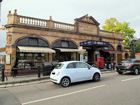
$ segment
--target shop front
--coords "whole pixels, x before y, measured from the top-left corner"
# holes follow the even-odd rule
[[[28,37],[28,38],[21,39],[21,40],[17,42],[16,54],[17,56],[16,55],[16,60],[14,65],[13,68],[18,68],[20,70],[36,70],[38,67],[39,65],[42,69],[43,63],[44,62],[49,62],[49,54],[51,53],[55,53],[55,51],[49,48],[48,44],[44,40],[37,38],[32,38]]]
[[[122,55],[122,51],[119,47],[116,52],[115,48],[108,42],[98,41],[91,40],[89,41],[81,42],[80,45],[84,47],[83,48],[87,50],[88,52],[88,60],[89,58],[88,62],[92,64],[96,63],[97,61],[97,57],[102,57],[104,58],[104,62],[111,62],[113,60],[119,60],[119,62],[122,58],[122,57],[118,55]],[[116,55],[117,53],[118,57],[117,59]]]
[[[57,62],[67,61],[74,60],[78,60],[78,53],[79,51],[76,44],[74,42],[70,41],[62,40],[58,40],[60,41],[56,41],[53,45],[53,49],[57,52],[53,54],[53,61],[59,61]]]

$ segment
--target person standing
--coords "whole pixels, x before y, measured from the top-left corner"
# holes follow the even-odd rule
[[[13,71],[13,78],[17,76],[18,71],[16,67]]]

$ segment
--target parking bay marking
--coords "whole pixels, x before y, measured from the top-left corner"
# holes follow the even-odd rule
[[[107,85],[104,85],[106,84],[94,87],[81,90],[73,92],[60,95],[50,97],[37,100],[28,102],[22,103],[22,105],[28,105],[29,104],[38,102],[52,99],[66,96],[74,94],[79,93],[90,90],[103,87]]]
[[[140,78],[140,76],[136,77],[127,79],[121,80],[123,82],[132,80]]]

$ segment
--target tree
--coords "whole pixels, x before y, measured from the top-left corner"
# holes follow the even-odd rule
[[[102,27],[104,30],[113,32],[114,31],[118,33],[122,33],[123,34],[123,38],[125,41],[124,45],[129,45],[130,44],[130,40],[134,38],[134,36],[135,30],[130,28],[129,25],[131,23],[127,22],[122,22],[124,23],[118,22],[116,18],[109,18],[111,19],[106,19],[104,27],[103,25]]]
[[[135,53],[140,53],[140,43],[135,43]]]

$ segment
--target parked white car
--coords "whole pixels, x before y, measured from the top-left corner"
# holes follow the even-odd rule
[[[50,76],[51,81],[55,84],[59,84],[63,86],[64,87],[68,87],[71,83],[83,81],[90,80],[92,80],[96,82],[96,81],[100,81],[101,75],[101,73],[99,69],[91,66],[88,64],[84,62],[78,61],[67,61],[65,62],[60,62],[54,69],[51,73]]]

